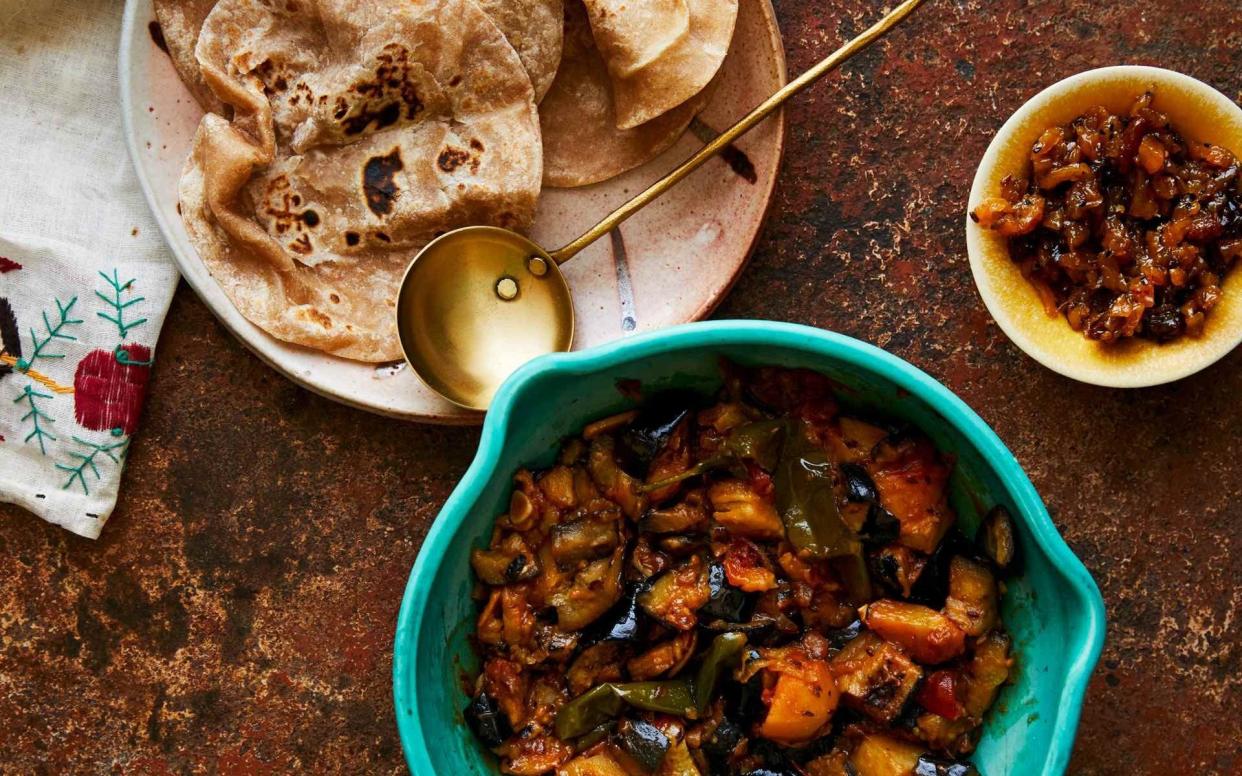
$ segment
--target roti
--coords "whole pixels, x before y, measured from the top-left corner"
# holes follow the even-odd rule
[[[195,52],[204,80],[216,96],[233,109],[232,121],[210,113],[200,123],[180,186],[182,215],[190,241],[242,315],[277,338],[347,358],[375,362],[401,358],[393,317],[400,276],[416,251],[440,233],[472,223],[523,229],[532,221],[542,173],[541,144],[532,84],[513,47],[474,0],[310,0],[270,4],[256,0],[220,0],[205,21]]]
[[[504,34],[517,53],[531,80],[537,102],[541,101],[553,83],[562,56],[563,0],[478,0],[479,4]]]
[[[208,112],[224,113],[226,109],[223,102],[218,99],[206,84],[201,75],[195,55],[197,40],[204,21],[216,3],[216,0],[153,0],[153,9],[161,29],[167,52],[182,81],[202,108]]]
[[[685,40],[689,33],[690,16],[687,0],[592,0],[587,5],[591,25],[606,60],[609,72],[616,78],[630,77]]]
[[[564,53],[555,82],[539,108],[544,147],[544,185],[552,187],[577,187],[606,180],[643,164],[673,145],[691,121],[707,105],[714,82],[684,103],[650,121],[630,129],[617,129],[612,83],[603,59],[595,44],[585,10],[580,2],[574,0],[566,5]]]
[[[684,103],[705,88],[718,71],[728,51],[737,18],[737,0],[685,0],[688,16],[688,27],[684,34],[674,36],[651,20],[676,18],[669,0],[584,0],[594,35],[612,77],[617,127],[625,130],[643,124]]]

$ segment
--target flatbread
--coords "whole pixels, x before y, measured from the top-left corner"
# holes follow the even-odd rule
[[[590,21],[611,74],[618,78],[631,76],[660,57],[687,38],[690,27],[689,9],[686,0],[591,0],[587,5]]]
[[[565,44],[561,65],[551,89],[539,107],[544,146],[544,186],[565,188],[587,185],[608,179],[641,165],[655,157],[674,144],[694,117],[705,107],[713,91],[714,81],[682,104],[646,123],[630,129],[617,129],[612,84],[603,60],[595,45],[585,10],[579,0],[572,0],[565,7]]]
[[[190,240],[241,314],[279,339],[361,361],[387,361],[401,357],[394,321],[395,298],[402,273],[415,252],[441,232],[472,223],[523,229],[532,221],[542,173],[541,143],[532,85],[514,50],[474,0],[282,0],[221,0],[205,22],[196,53],[206,83],[235,113],[231,122],[209,113],[199,126],[180,187],[183,218]]]
[[[667,0],[584,0],[594,35],[612,77],[617,126],[624,130],[645,123],[685,102],[705,87],[717,73],[730,46],[738,11],[737,0],[686,0],[689,16],[689,30],[665,47],[655,44],[641,50],[649,55],[657,49],[661,52],[635,69],[634,62],[619,55],[641,49],[637,42],[645,36],[665,41],[669,36],[649,23],[650,19],[667,17]],[[619,6],[631,6],[625,14],[618,13]]]
[[[167,52],[182,81],[202,108],[207,112],[226,113],[225,104],[215,96],[203,79],[195,55],[195,47],[204,21],[216,3],[216,0],[153,0],[153,10],[161,29]]]
[[[562,28],[563,0],[477,0],[515,49],[532,82],[537,102],[541,101],[551,86],[562,55]]]

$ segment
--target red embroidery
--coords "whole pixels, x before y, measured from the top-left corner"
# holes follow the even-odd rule
[[[22,269],[22,265],[5,257],[0,256],[0,274]]]
[[[103,350],[92,351],[78,364],[74,381],[75,416],[79,424],[88,429],[99,431],[113,431],[117,429],[128,436],[136,430],[150,374],[150,349],[143,344],[121,345],[118,351],[124,351],[125,357],[118,359],[119,352]]]

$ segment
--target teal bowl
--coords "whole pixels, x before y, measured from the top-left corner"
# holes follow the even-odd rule
[[[986,423],[950,391],[923,372],[888,353],[851,338],[803,326],[768,322],[724,321],[681,326],[584,351],[541,357],[519,370],[499,389],[485,422],[478,454],[430,529],[408,581],[396,628],[393,674],[396,718],[407,762],[415,775],[498,775],[495,759],[478,744],[462,720],[467,699],[462,678],[477,665],[468,640],[476,615],[468,557],[472,548],[486,546],[494,518],[506,510],[513,474],[519,467],[551,465],[562,438],[577,433],[585,423],[633,405],[616,388],[619,379],[637,379],[646,389],[685,388],[709,392],[720,386],[719,360],[809,368],[825,374],[839,384],[839,400],[848,408],[877,412],[916,424],[957,461],[951,484],[951,500],[967,533],[973,531],[986,508],[1003,503],[1015,517],[1024,561],[1024,574],[1008,584],[1002,612],[1017,649],[1016,680],[1004,689],[987,723],[974,759],[984,776],[1050,776],[1063,773],[1070,755],[1086,686],[1101,650],[1105,624],[1103,603],[1096,584],[1056,531],[1041,500],[1015,458]]]

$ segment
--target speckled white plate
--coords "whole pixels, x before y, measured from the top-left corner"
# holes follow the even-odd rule
[[[565,265],[578,317],[575,347],[582,348],[706,316],[734,283],[750,254],[770,202],[783,147],[784,119],[778,113],[736,143],[743,157],[709,162],[676,188]],[[153,41],[151,0],[127,0],[120,45],[121,100],[129,147],[143,189],[183,276],[221,322],[255,354],[299,385],[344,403],[381,414],[434,423],[478,423],[482,415],[455,408],[430,392],[403,363],[376,366],[337,358],[275,340],[237,312],[190,245],[177,209],[177,183],[202,111],[180,81],[169,59]],[[741,0],[736,32],[714,98],[691,131],[657,159],[626,174],[591,187],[544,191],[531,237],[552,248],[567,242],[699,148],[703,142],[698,136],[724,128],[785,83],[786,73],[783,47],[770,0]]]

